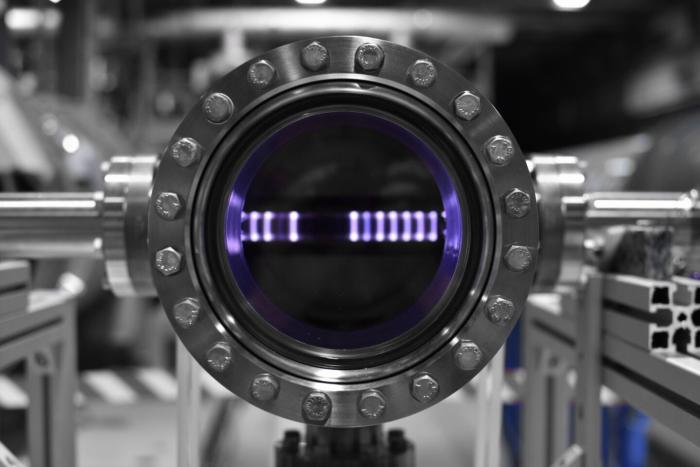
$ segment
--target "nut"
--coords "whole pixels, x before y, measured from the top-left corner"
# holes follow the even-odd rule
[[[202,148],[197,141],[191,138],[181,138],[172,145],[170,152],[171,156],[176,162],[176,163],[182,167],[187,167],[199,161],[202,152]]]
[[[531,206],[531,198],[528,194],[516,188],[512,190],[505,196],[504,201],[506,212],[510,217],[517,218],[521,218],[525,216],[530,212]]]
[[[173,315],[176,322],[183,328],[189,328],[195,323],[199,315],[200,309],[200,303],[196,298],[188,297],[175,304],[173,308]]]
[[[367,390],[362,393],[358,401],[358,409],[362,416],[371,419],[379,418],[385,411],[387,403],[382,393],[376,390]]]
[[[411,394],[419,403],[426,403],[432,401],[437,395],[439,391],[439,384],[433,377],[426,373],[417,374],[412,380],[411,387]]]
[[[167,247],[156,252],[155,259],[155,265],[158,271],[165,276],[169,276],[178,273],[181,268],[182,255],[177,251],[171,247]]]
[[[488,299],[486,306],[486,312],[489,320],[496,324],[505,325],[512,320],[515,314],[515,306],[512,301],[501,296],[493,296]]]
[[[426,88],[434,84],[437,78],[437,70],[434,64],[430,61],[426,59],[419,59],[412,64],[409,69],[409,75],[414,86]]]
[[[464,91],[455,98],[453,104],[455,113],[459,118],[470,121],[479,115],[481,108],[480,98],[476,95],[468,91]]]
[[[505,263],[510,270],[517,272],[521,272],[526,270],[531,266],[533,259],[531,251],[528,247],[520,245],[511,245],[508,249],[504,256]]]
[[[322,392],[313,392],[308,394],[304,400],[302,406],[304,416],[307,421],[318,422],[324,422],[329,418],[332,408],[332,403],[328,396]]]
[[[318,71],[327,67],[329,63],[329,54],[327,48],[318,42],[314,41],[304,47],[301,51],[301,64],[307,69],[311,71]]]
[[[486,143],[485,148],[486,152],[493,164],[500,165],[505,165],[509,163],[514,154],[514,147],[512,141],[504,136],[498,135],[493,137]]]
[[[355,60],[358,67],[363,71],[368,72],[377,71],[382,67],[384,60],[384,51],[380,46],[374,43],[365,43],[358,47],[355,56]]]
[[[263,89],[270,85],[275,76],[276,71],[273,65],[266,60],[260,60],[251,65],[248,70],[247,77],[250,84],[257,89]]]
[[[260,402],[267,402],[276,399],[279,392],[279,382],[274,376],[264,373],[256,376],[251,383],[250,392],[252,398]]]
[[[210,367],[214,370],[220,372],[224,371],[230,364],[232,360],[232,355],[231,348],[227,342],[219,342],[212,346],[207,353],[207,361]]]
[[[169,192],[162,192],[156,197],[155,204],[155,208],[158,215],[162,218],[168,220],[172,220],[176,218],[182,206],[179,196],[175,193]]]
[[[231,99],[226,94],[217,92],[211,94],[206,97],[203,103],[203,110],[207,119],[211,122],[217,124],[225,122],[233,113],[235,107]]]
[[[476,343],[468,340],[462,340],[455,348],[453,352],[455,363],[461,370],[472,370],[476,369],[482,357],[482,352]]]

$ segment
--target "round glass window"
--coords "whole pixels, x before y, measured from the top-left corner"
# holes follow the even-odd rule
[[[300,116],[272,132],[248,153],[229,194],[224,221],[224,239],[228,263],[238,287],[259,318],[287,336],[310,345],[334,349],[353,349],[375,345],[396,338],[416,327],[437,308],[453,280],[462,249],[463,219],[455,186],[444,162],[445,158],[406,125],[384,115],[361,111],[325,111]]]

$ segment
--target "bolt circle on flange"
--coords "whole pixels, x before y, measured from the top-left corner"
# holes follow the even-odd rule
[[[504,136],[498,135],[491,138],[485,145],[485,150],[490,159],[493,164],[502,166],[503,165],[507,165],[511,160],[514,154],[515,149],[511,140]]]
[[[477,117],[481,110],[481,101],[478,96],[468,91],[464,91],[455,98],[453,104],[453,108],[456,115],[461,119],[469,121]]]
[[[218,342],[208,350],[206,357],[209,367],[218,372],[224,371],[230,364],[232,360],[232,353],[230,345],[225,342]]]
[[[196,321],[200,312],[200,302],[195,298],[189,297],[177,302],[173,308],[173,316],[175,320],[181,327],[186,329],[191,327]]]
[[[234,105],[231,99],[226,94],[218,92],[216,92],[207,96],[205,99],[202,107],[206,117],[211,123],[219,124],[223,123],[229,119],[233,113],[234,109]]]
[[[323,422],[327,420],[331,414],[332,406],[330,398],[324,392],[312,392],[306,396],[302,404],[302,411],[306,420],[312,422]]]
[[[386,400],[382,393],[376,390],[366,390],[360,396],[358,402],[358,409],[362,416],[369,419],[377,419],[385,412],[387,404]]]
[[[486,304],[486,312],[489,320],[496,324],[505,325],[510,322],[515,314],[515,306],[512,301],[504,297],[498,295],[489,298]]]
[[[482,352],[476,343],[468,340],[462,340],[455,348],[453,352],[455,363],[457,367],[463,370],[473,370],[477,368],[482,358]]]
[[[182,255],[178,251],[171,247],[167,247],[156,252],[155,261],[156,269],[165,276],[169,276],[178,273],[181,268]]]
[[[155,202],[155,209],[159,216],[167,220],[172,220],[176,218],[182,206],[179,196],[175,193],[169,192],[164,192],[157,195]]]
[[[437,70],[434,64],[429,60],[425,59],[421,59],[414,62],[409,69],[409,75],[413,84],[418,87],[426,88],[433,85],[437,78]]]
[[[357,48],[355,56],[355,61],[359,69],[366,72],[373,72],[378,70],[382,67],[384,60],[384,51],[378,44],[372,43],[366,43]]]
[[[301,64],[307,69],[314,72],[319,71],[327,67],[329,63],[329,54],[327,48],[318,42],[314,41],[304,47],[301,51]]]
[[[537,245],[539,223],[531,177],[520,150],[505,122],[489,102],[458,74],[429,57],[439,74],[430,88],[421,87],[410,73],[415,63],[428,58],[420,52],[381,40],[362,37],[330,37],[298,42],[275,49],[221,78],[182,122],[156,169],[148,218],[148,246],[151,263],[160,249],[170,246],[182,253],[181,272],[172,278],[154,271],[153,280],[179,338],[207,371],[231,392],[271,413],[303,423],[315,423],[330,427],[367,426],[411,415],[447,397],[473,377],[505,339],[524,302],[535,271],[536,250],[530,246],[534,263],[525,271],[515,274],[509,269],[503,256],[511,245]],[[233,154],[225,149],[258,134],[258,122],[277,124],[277,109],[315,109],[320,106],[314,97],[325,96],[332,105],[337,91],[339,105],[367,102],[368,110],[417,116],[419,110],[431,118],[426,120],[460,148],[445,155],[459,170],[453,181],[459,192],[463,183],[461,166],[466,163],[471,173],[477,173],[475,203],[487,219],[479,245],[468,245],[486,252],[473,285],[458,285],[470,288],[470,301],[462,300],[465,294],[450,295],[450,304],[462,307],[458,319],[452,318],[444,325],[449,331],[421,347],[398,368],[394,362],[346,369],[341,363],[338,368],[316,367],[314,359],[303,364],[277,352],[229,317],[240,312],[239,296],[227,307],[220,298],[225,291],[213,280],[215,255],[201,255],[212,247],[203,240],[202,230],[214,230],[203,213],[222,199],[214,185],[229,157],[245,157],[244,152]],[[274,78],[265,89],[257,89],[248,80],[250,65],[265,59],[275,66]],[[178,193],[182,206],[174,221],[162,217],[155,206],[158,193]],[[508,210],[509,194],[517,187],[531,197],[530,212],[521,219]],[[226,342],[230,351],[229,370],[220,372],[211,366],[207,352],[218,342]],[[498,135],[511,141],[514,151],[508,161],[488,152],[485,142]],[[216,94],[230,97],[228,111],[221,117],[204,110],[206,99]],[[364,392],[380,388],[387,406],[375,420],[363,405],[377,400],[374,394],[363,399]],[[189,330],[189,311],[175,311],[175,306],[188,297],[197,298],[202,306]],[[474,355],[456,350],[463,341],[478,342],[482,355],[474,370],[461,369],[473,364]],[[265,403],[266,377],[255,384],[259,375],[273,375],[280,387],[277,397]],[[501,307],[490,315],[486,309],[489,296],[505,295],[511,307]],[[328,409],[328,415],[303,408],[304,401]],[[174,153],[185,154],[192,147],[193,158],[174,157]],[[202,144],[178,145],[179,139]],[[474,333],[488,328],[489,336]],[[414,122],[421,131],[422,118]],[[321,396],[305,399],[322,390]],[[439,228],[449,219],[439,219]]]
[[[415,400],[421,403],[427,403],[433,400],[438,395],[439,389],[439,384],[432,376],[426,373],[422,373],[413,377],[411,384],[411,394]]]
[[[511,245],[508,249],[504,256],[504,259],[508,268],[513,271],[520,272],[527,270],[531,266],[533,259],[531,251],[528,247],[520,245]]]
[[[181,138],[172,145],[170,152],[171,156],[176,162],[176,163],[182,167],[187,167],[199,161],[201,157],[202,149],[201,145],[195,140],[191,138]]]
[[[260,402],[268,402],[277,398],[279,391],[279,381],[273,376],[269,374],[260,374],[255,377],[251,383],[250,393],[252,398]]]
[[[247,75],[248,82],[256,89],[263,89],[269,86],[275,76],[276,71],[273,65],[266,60],[261,60],[250,65]]]
[[[517,218],[523,218],[530,212],[531,206],[531,199],[529,195],[523,191],[516,188],[508,193],[504,198],[504,201],[506,212],[510,217]]]

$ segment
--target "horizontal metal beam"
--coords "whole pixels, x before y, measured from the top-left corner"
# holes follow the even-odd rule
[[[289,7],[243,8],[213,8],[176,11],[145,22],[140,36],[155,39],[187,39],[193,37],[217,36],[226,31],[236,31],[273,34],[320,35],[365,34],[385,37],[392,34],[438,37],[480,44],[505,44],[515,36],[512,22],[503,16],[467,13],[462,10],[451,9],[361,8],[317,8],[311,9]]]

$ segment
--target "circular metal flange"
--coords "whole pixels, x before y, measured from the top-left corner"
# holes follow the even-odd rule
[[[507,215],[504,200],[515,188],[535,200],[531,177],[520,149],[509,128],[485,96],[453,70],[419,52],[386,41],[352,36],[314,39],[333,58],[322,67],[309,67],[301,58],[311,41],[292,43],[273,50],[251,60],[215,83],[205,96],[217,95],[222,102],[235,102],[235,110],[222,122],[211,120],[204,100],[189,113],[171,140],[170,147],[187,137],[201,146],[201,156],[184,168],[165,151],[154,178],[153,193],[178,193],[184,208],[174,219],[163,219],[151,202],[148,234],[150,259],[167,247],[183,253],[179,272],[165,277],[152,262],[153,279],[173,328],[191,353],[220,383],[245,400],[276,415],[301,422],[336,427],[368,426],[377,423],[366,411],[381,406],[381,422],[390,421],[413,414],[446,398],[473,378],[499,350],[522,311],[533,280],[539,245],[538,215],[534,206],[526,216]],[[207,204],[212,172],[217,170],[223,144],[248,131],[259,113],[272,112],[286,101],[316,98],[330,88],[347,93],[350,88],[356,93],[422,110],[442,126],[460,158],[457,162],[476,173],[484,219],[483,253],[479,276],[468,293],[454,297],[461,301],[453,319],[435,334],[431,342],[410,355],[380,367],[346,370],[295,363],[262,345],[232,319],[224,319],[216,291],[212,289],[198,224]],[[262,90],[249,85],[249,67],[263,60],[275,69],[275,78]],[[506,266],[505,254],[513,244],[528,248],[533,265],[517,272]],[[417,86],[408,69],[421,60],[428,60],[435,68],[435,81],[429,86]],[[199,307],[196,319],[183,328],[175,313],[175,306],[188,299],[197,299]],[[478,98],[478,118],[467,119],[454,101],[467,93]],[[465,342],[474,342],[481,355],[467,366],[454,355]],[[261,374],[277,382],[274,398],[254,396],[253,385],[260,384]],[[212,365],[211,357],[224,354],[225,365]],[[357,401],[375,402],[380,393],[383,404],[361,404]],[[513,305],[504,314],[503,299]]]

